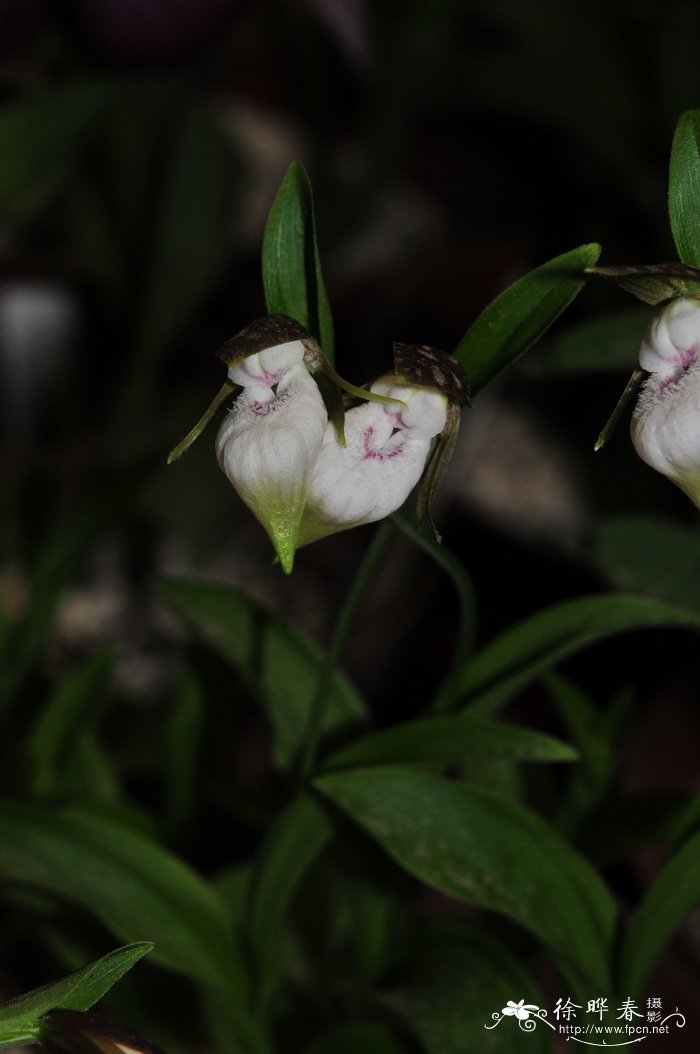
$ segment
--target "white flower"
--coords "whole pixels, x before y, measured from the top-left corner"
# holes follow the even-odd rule
[[[220,428],[216,440],[216,450],[219,464],[234,487],[269,535],[285,573],[291,572],[311,476],[324,437],[327,415],[318,387],[304,364],[305,347],[301,340],[292,340],[267,348],[234,363],[229,370],[229,380],[243,388]]]
[[[669,302],[649,326],[642,341],[639,357],[640,366],[649,373],[657,374],[660,378],[678,380],[685,369],[692,364],[700,347],[700,300],[681,298]]]
[[[650,372],[639,397],[631,423],[631,437],[636,450],[644,461],[678,485],[696,504],[700,507],[700,355],[700,300],[678,299],[668,304],[650,326],[642,342],[639,359],[641,367]]]
[[[430,452],[433,438],[443,430],[447,416],[447,397],[435,389],[399,383],[394,377],[385,377],[374,383],[371,392],[405,402],[405,408],[392,404],[367,403],[350,410],[345,416],[346,447],[341,445],[332,426],[326,426],[323,442],[310,479],[307,502],[300,534],[300,545],[307,544],[330,534],[384,518],[402,505],[422,475]]]

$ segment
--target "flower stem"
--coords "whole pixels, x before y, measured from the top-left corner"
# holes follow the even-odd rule
[[[443,545],[438,543],[433,536],[421,530],[418,525],[400,511],[392,515],[392,520],[400,530],[430,557],[451,580],[457,595],[459,611],[451,663],[448,671],[438,689],[432,705],[434,710],[439,713],[449,712],[455,705],[458,681],[474,647],[477,621],[477,596],[472,580],[459,560]]]
[[[329,645],[322,662],[310,708],[299,769],[301,778],[307,779],[314,769],[326,706],[333,676],[360,606],[364,600],[367,590],[374,580],[394,531],[393,526],[386,520],[377,530],[354,577],[336,618]]]

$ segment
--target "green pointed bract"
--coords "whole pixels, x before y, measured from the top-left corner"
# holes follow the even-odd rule
[[[602,449],[609,440],[618,424],[628,404],[643,382],[646,372],[638,366],[633,372],[619,400],[599,435],[594,446],[594,451],[597,452]]]
[[[658,265],[594,266],[586,268],[586,274],[612,279],[623,289],[649,305],[655,306],[680,297],[696,298],[700,296],[700,269],[682,263],[663,263]]]
[[[202,416],[186,436],[168,455],[167,465],[180,458],[201,435],[224,401],[237,389],[230,381],[226,381]]]

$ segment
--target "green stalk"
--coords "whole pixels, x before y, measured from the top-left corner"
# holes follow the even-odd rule
[[[314,770],[325,709],[332,679],[358,611],[370,586],[374,580],[394,531],[390,521],[384,521],[376,532],[354,577],[337,615],[329,645],[323,659],[309,713],[299,769],[302,780],[308,778]]]

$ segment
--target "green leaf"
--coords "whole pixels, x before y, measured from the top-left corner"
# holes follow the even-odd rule
[[[587,279],[585,269],[594,265],[600,253],[600,246],[590,243],[555,258],[526,275],[506,290],[485,308],[461,340],[454,353],[469,378],[472,393],[476,392],[503,370],[539,339],[581,290]]]
[[[380,994],[380,998],[407,1021],[419,1038],[427,1054],[459,1054],[478,1049],[479,1054],[539,1054],[551,1050],[551,1032],[545,1024],[539,1024],[530,1032],[522,1031],[514,1018],[503,1017],[495,1027],[492,1015],[500,1012],[507,1002],[521,1000],[536,1006],[541,1003],[541,996],[516,956],[498,939],[474,925],[456,924],[450,919],[451,932],[434,935],[420,950],[419,956],[400,985]]]
[[[534,377],[563,376],[586,374],[597,374],[629,371],[635,366],[642,337],[655,314],[646,307],[633,307],[628,309],[600,314],[566,329],[539,348],[537,355],[532,357],[528,363],[527,374]]]
[[[134,966],[137,961],[153,949],[153,943],[142,941],[119,948],[69,976],[20,996],[0,1007],[0,1049],[38,1042],[41,1032],[40,1018],[49,1011],[56,1008],[79,1011],[86,1011],[102,998],[117,981]]]
[[[559,604],[539,612],[510,629],[480,651],[464,668],[459,684],[460,695],[469,705],[471,713],[490,714],[540,676],[568,657],[606,638],[625,632],[650,628],[675,627],[700,631],[700,614],[688,609],[633,595],[612,594],[587,597]]]
[[[680,259],[690,266],[700,267],[700,110],[692,110],[682,114],[676,126],[671,153],[669,179],[669,210],[672,233]]]
[[[576,684],[552,672],[545,677],[545,683],[574,742],[580,753],[580,764],[573,769],[566,799],[563,803],[562,818],[568,830],[574,828],[580,821],[600,800],[608,787],[614,771],[616,754],[604,727],[603,718],[600,711]]]
[[[382,1026],[374,1023],[356,1023],[343,1024],[320,1038],[304,1049],[304,1054],[363,1054],[407,1054],[407,1050],[392,1033]]]
[[[432,760],[448,762],[476,756],[500,757],[518,761],[560,762],[577,760],[577,752],[569,745],[551,736],[495,721],[464,716],[449,716],[419,719],[371,734],[353,742],[331,755],[324,764],[324,771],[378,764],[407,764]]]
[[[147,837],[120,824],[76,809],[52,810],[3,802],[0,806],[0,876],[4,881],[30,886],[66,900],[92,912],[117,937],[128,940],[146,938],[155,942],[153,961],[200,982],[240,992],[240,1000],[246,999],[247,975],[223,903],[210,886],[184,864]]]
[[[697,269],[676,263],[665,263],[657,265],[645,265],[594,267],[588,268],[588,273],[612,279],[623,289],[649,305],[655,306],[678,297],[698,297],[700,293],[700,273]]]
[[[273,731],[275,761],[281,766],[291,764],[301,748],[323,659],[323,652],[317,645],[294,628],[263,609],[236,591],[215,585],[170,580],[160,586],[163,597],[201,637],[241,673],[253,691],[259,693]],[[341,671],[335,671],[330,679],[328,700],[323,716],[323,730],[327,732],[366,722],[366,711],[361,698]]]
[[[165,731],[164,743],[165,753],[165,813],[167,830],[171,833],[181,831],[193,817],[197,795],[197,784],[203,720],[203,701],[200,683],[190,671],[186,671],[180,678],[173,703],[173,711]]]
[[[700,539],[696,528],[667,519],[647,516],[629,515],[612,518],[597,525],[590,534],[584,548],[584,556],[612,585],[621,590],[634,591],[678,604],[700,612]]]
[[[259,854],[253,878],[249,922],[251,943],[258,962],[264,997],[274,981],[283,947],[281,938],[288,910],[299,885],[310,866],[333,838],[333,825],[326,812],[312,795],[303,792],[279,814],[267,834]]]
[[[318,341],[327,359],[333,363],[333,323],[322,274],[316,234],[311,183],[302,165],[296,161],[290,167],[272,205],[264,235],[262,260],[263,280],[268,313],[287,315],[305,326]]]
[[[113,530],[123,516],[136,490],[143,480],[147,468],[143,461],[122,474],[103,480],[98,488],[77,509],[73,509],[44,532],[40,549],[31,559],[30,599],[26,618],[13,626],[7,644],[7,656],[0,673],[0,707],[8,705],[25,678],[32,672],[54,626],[56,608],[62,592],[74,577],[95,539],[107,528]]]
[[[563,973],[575,986],[585,980],[606,986],[615,921],[614,900],[595,872],[534,813],[516,804],[499,800],[474,787],[399,768],[365,768],[327,775],[316,781],[318,786],[365,828],[406,871],[442,892],[473,905],[501,913],[523,926],[550,946]]]
[[[693,827],[697,826],[698,817],[697,812],[698,800],[687,794],[668,792],[633,794],[617,797],[612,791],[599,808],[593,812],[577,834],[577,844],[586,855],[597,867],[607,869],[636,857],[640,850],[650,846],[668,846],[672,843],[694,803],[696,808]]]
[[[632,919],[621,950],[620,969],[620,990],[640,996],[644,984],[667,943],[692,909],[700,900],[700,831],[696,831],[679,850],[672,855],[658,874]]]
[[[114,649],[110,645],[100,650],[84,665],[63,681],[40,714],[32,730],[28,746],[31,785],[36,796],[45,798],[52,795],[60,782],[62,772],[71,760],[71,753],[85,733],[93,728],[104,711],[105,699],[114,662]]]

